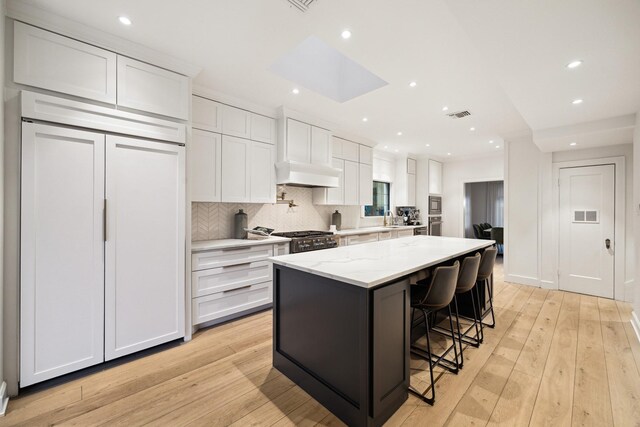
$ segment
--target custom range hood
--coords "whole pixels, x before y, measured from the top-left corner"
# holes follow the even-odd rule
[[[293,186],[308,187],[339,187],[339,176],[342,171],[339,169],[326,166],[300,162],[291,160],[287,160],[276,163],[276,178],[277,184],[285,184]]]

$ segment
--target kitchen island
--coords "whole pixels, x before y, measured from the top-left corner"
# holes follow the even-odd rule
[[[410,275],[415,272],[449,262],[492,245],[494,241],[430,236],[415,236],[352,246],[274,257],[274,304],[273,365],[349,426],[380,426],[407,400],[409,383],[410,337]]]

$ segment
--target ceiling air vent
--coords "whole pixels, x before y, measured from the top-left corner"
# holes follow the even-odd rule
[[[290,4],[291,4],[299,9],[304,12],[308,10],[309,6],[316,0],[288,0]]]
[[[465,110],[466,111],[461,111],[448,114],[447,115],[452,118],[456,119],[458,118],[462,118],[468,116],[470,116],[470,112]]]

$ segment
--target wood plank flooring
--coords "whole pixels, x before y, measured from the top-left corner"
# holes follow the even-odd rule
[[[485,342],[478,348],[466,347],[464,369],[457,375],[437,370],[436,405],[431,407],[412,395],[388,422],[388,426],[493,425],[520,426],[640,426],[640,345],[630,324],[631,308],[628,304],[587,296],[503,283],[501,266],[497,266],[495,287],[496,329],[485,328]],[[272,315],[267,311],[197,333],[191,342],[49,388],[11,399],[6,417],[0,418],[0,426],[78,425],[233,426],[284,426],[299,425],[341,426],[342,422],[271,366],[271,337]],[[428,386],[428,366],[416,358],[411,364],[412,386],[422,390]]]

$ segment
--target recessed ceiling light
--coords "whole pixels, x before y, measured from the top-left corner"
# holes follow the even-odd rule
[[[400,151],[397,149],[394,150],[396,153]]]
[[[451,156],[451,153],[447,153],[447,156]]]
[[[572,101],[572,104],[577,105],[583,103],[583,100],[581,99],[576,99]]]
[[[350,38],[352,34],[350,30],[346,29],[342,31],[341,36],[345,40]]]
[[[132,22],[129,17],[123,16],[121,16],[118,18],[120,23],[124,25],[128,26],[132,24]]]
[[[489,144],[493,144],[494,142],[495,141],[491,140],[490,139]]]
[[[299,95],[299,90],[298,88],[294,88],[292,91],[292,93],[297,95],[298,93]]]
[[[398,132],[397,133],[398,136],[402,136],[404,134],[400,131]]]
[[[501,147],[498,145],[496,145],[495,148],[498,149]]]
[[[566,65],[567,68],[572,69],[579,67],[584,62],[581,60],[576,60],[571,62]]]
[[[367,122],[368,120],[367,116],[366,118],[365,116],[362,120],[363,122]]]
[[[383,147],[386,149],[388,149],[388,146],[386,145]]]
[[[472,127],[468,130],[472,131],[475,131],[475,127]]]
[[[429,147],[430,147],[430,144],[427,144],[424,146]]]
[[[447,111],[448,110],[448,106],[444,106],[442,109],[442,111]]]
[[[411,87],[415,87],[417,86],[417,82],[413,81],[409,83],[410,88]]]
[[[568,145],[572,146],[576,146],[578,144],[575,142],[573,142]]]

